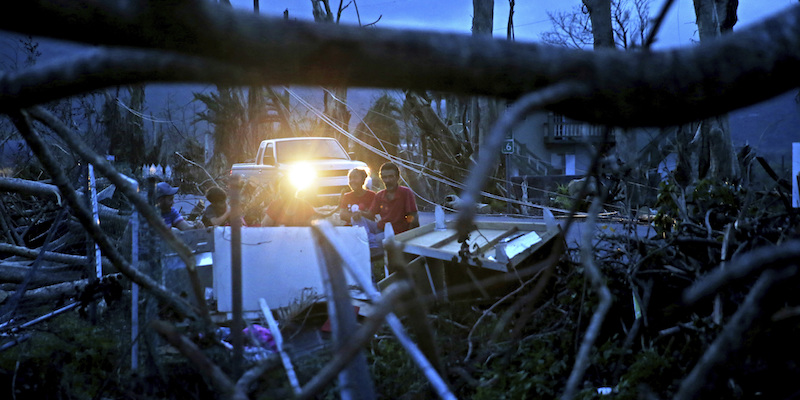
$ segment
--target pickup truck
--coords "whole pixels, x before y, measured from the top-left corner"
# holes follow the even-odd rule
[[[269,185],[285,174],[291,174],[293,170],[301,166],[306,169],[303,176],[308,176],[307,187],[304,191],[306,198],[316,205],[333,204],[337,202],[342,191],[349,191],[347,175],[350,169],[359,167],[367,170],[369,175],[367,164],[363,162],[352,160],[350,156],[336,139],[327,137],[296,137],[292,138],[269,139],[261,142],[253,163],[234,163],[230,174],[238,174],[250,181],[260,185]]]

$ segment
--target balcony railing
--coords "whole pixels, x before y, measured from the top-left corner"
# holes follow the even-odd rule
[[[593,142],[602,140],[604,132],[606,128],[602,126],[597,126],[570,120],[561,115],[549,115],[545,137],[546,143],[573,143],[591,141]],[[609,135],[608,140],[613,141],[614,139],[613,135]]]

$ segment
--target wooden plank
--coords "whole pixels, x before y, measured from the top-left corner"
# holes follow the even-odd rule
[[[438,248],[444,247],[453,243],[457,243],[457,234],[455,230],[442,230],[440,231],[431,231],[426,234],[409,238],[405,240],[399,240],[406,244],[411,244],[429,247],[433,247],[438,244]]]
[[[494,230],[505,230],[509,228],[509,226],[515,226],[521,231],[532,231],[543,232],[547,231],[546,225],[542,223],[524,222],[476,222],[475,226],[479,230],[491,229]]]
[[[430,247],[434,248],[438,248],[443,246],[451,242],[452,242],[458,238],[458,234],[457,232],[452,234],[441,240],[440,241],[430,245]]]
[[[411,230],[401,233],[395,235],[395,240],[404,242],[417,237],[422,236],[434,231],[435,227],[434,223],[430,223]]]
[[[421,246],[406,245],[403,250],[404,252],[425,257],[434,258],[446,261],[453,261],[454,258],[458,259],[459,257],[457,253]],[[480,260],[480,264],[470,259],[464,260],[457,260],[457,262],[465,263],[473,266],[490,269],[507,273],[508,269],[505,263],[499,263],[489,259],[482,255],[475,257]]]

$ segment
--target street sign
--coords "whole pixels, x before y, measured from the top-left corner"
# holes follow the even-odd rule
[[[514,152],[514,143],[513,139],[506,139],[504,142],[502,149],[502,154],[513,154]]]

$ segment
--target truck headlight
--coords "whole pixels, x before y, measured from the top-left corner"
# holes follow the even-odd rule
[[[308,164],[304,163],[298,163],[291,166],[289,170],[289,180],[297,190],[302,190],[308,188],[316,179],[317,175],[315,169]]]

